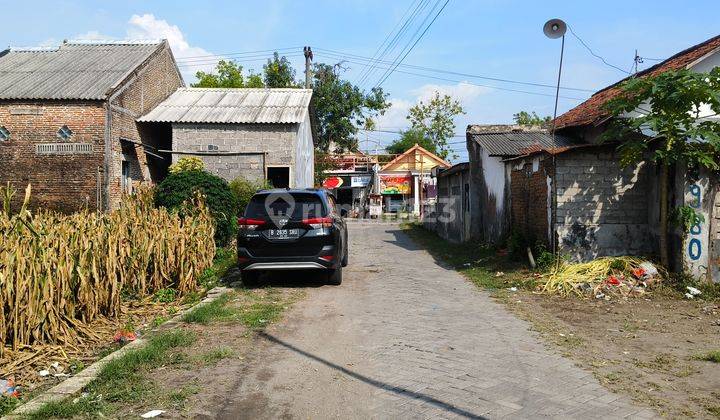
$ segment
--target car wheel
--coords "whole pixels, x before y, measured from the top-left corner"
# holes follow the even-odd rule
[[[241,277],[243,285],[247,288],[251,288],[257,286],[259,280],[260,274],[258,271],[244,270],[241,273]]]
[[[340,285],[342,282],[342,267],[333,270],[329,270],[328,275],[327,283],[333,285]]]

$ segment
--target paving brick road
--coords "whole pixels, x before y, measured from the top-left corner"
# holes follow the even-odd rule
[[[259,347],[250,358],[236,390],[229,395],[219,414],[220,418],[554,418],[653,418],[655,412],[634,405],[627,399],[604,389],[592,375],[545,347],[525,322],[518,319],[455,272],[439,266],[429,254],[415,246],[397,227],[389,225],[351,225],[351,261],[342,286],[310,288],[308,298],[294,307],[287,315],[287,321],[268,331]]]

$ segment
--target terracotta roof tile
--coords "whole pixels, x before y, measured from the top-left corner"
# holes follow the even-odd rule
[[[555,119],[556,129],[597,124],[609,116],[602,106],[620,93],[620,84],[629,78],[626,78],[597,92],[586,101]],[[684,50],[661,62],[649,68],[637,73],[636,77],[653,76],[669,70],[676,70],[686,68],[705,56],[720,48],[720,35]]]

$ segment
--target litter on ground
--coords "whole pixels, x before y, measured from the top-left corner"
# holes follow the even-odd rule
[[[17,387],[13,378],[9,378],[7,379],[0,379],[0,396],[10,397],[15,398],[19,398],[19,387]]]
[[[656,266],[649,262],[637,257],[604,257],[585,263],[562,263],[551,272],[540,279],[539,290],[544,293],[557,294],[564,296],[575,294],[581,296],[593,296],[597,299],[608,299],[612,296],[621,297],[638,297],[644,295],[650,287],[661,282],[665,275]]]

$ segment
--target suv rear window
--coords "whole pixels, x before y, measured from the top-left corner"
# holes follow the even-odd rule
[[[245,211],[245,217],[250,218],[264,218],[269,216],[268,211],[276,215],[288,216],[293,219],[300,220],[310,218],[323,217],[327,215],[326,209],[321,199],[318,195],[305,193],[280,193],[276,194],[260,194],[253,196]],[[294,203],[287,202],[292,200]]]

